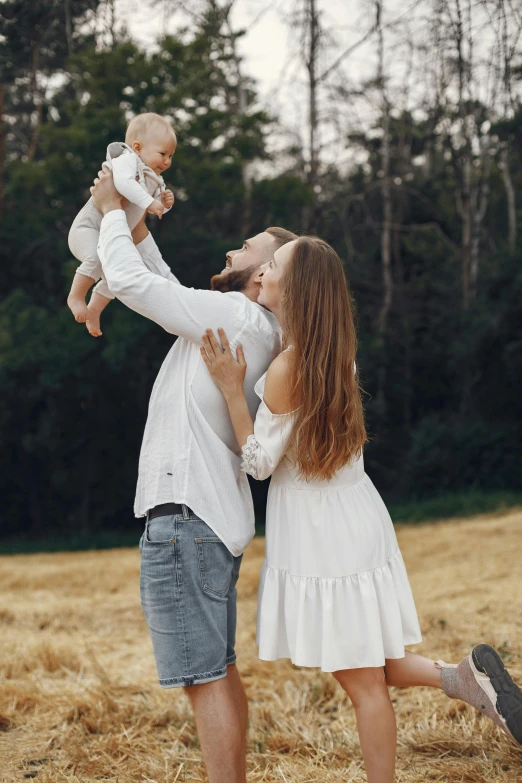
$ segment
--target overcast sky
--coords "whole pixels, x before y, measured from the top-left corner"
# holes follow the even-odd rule
[[[278,118],[284,130],[269,140],[269,149],[281,150],[292,136],[299,136],[306,150],[307,136],[308,97],[306,90],[306,75],[300,58],[298,36],[291,24],[291,15],[303,0],[235,0],[232,18],[234,29],[245,29],[246,33],[240,41],[244,72],[255,79],[260,105]],[[394,112],[410,107],[418,117],[429,90],[428,72],[433,61],[434,44],[427,15],[433,5],[423,0],[384,0],[383,24],[385,48],[384,70],[388,77],[389,96]],[[347,57],[335,72],[337,83],[351,89],[349,96],[320,93],[322,161],[341,163],[353,161],[354,147],[346,143],[347,133],[368,129],[379,111],[377,94],[364,86],[364,80],[376,75],[376,34]],[[342,53],[360,41],[372,26],[375,14],[373,0],[316,0],[321,17],[321,27],[326,30],[330,43],[323,52],[319,70],[327,68]],[[172,10],[175,0],[116,0],[117,21],[125,20],[131,36],[146,46],[153,47],[157,38],[190,22],[186,16]],[[488,76],[493,30],[490,18],[475,3],[472,22],[475,97],[490,103],[495,86]],[[184,0],[187,7],[200,5],[196,0]],[[424,39],[425,50],[417,49]],[[452,3],[446,5],[448,14]]]
[[[298,55],[299,41],[291,26],[291,13],[296,8],[297,0],[236,0],[233,11],[233,23],[235,30],[244,28],[247,32],[240,41],[244,72],[255,79],[260,105],[279,117],[289,134],[269,140],[269,147],[274,151],[281,148],[292,134],[300,134],[306,146],[306,126],[308,107],[304,70]],[[359,40],[372,24],[371,0],[318,0],[322,26],[328,31],[332,43],[324,53],[321,67],[327,67],[339,54]],[[188,20],[179,13],[172,13],[172,3],[153,0],[151,4],[136,0],[116,0],[117,17],[120,22],[125,18],[130,35],[147,46],[153,46],[158,36],[175,30]],[[344,72],[350,80],[356,81],[375,72],[375,41],[361,47],[344,62]],[[322,160],[333,160],[347,152],[343,143],[340,149],[335,141],[340,132],[327,123],[322,126],[327,135],[323,141],[327,147]],[[384,21],[396,18],[415,4],[415,0],[387,0]],[[353,111],[368,111],[360,107]]]
[[[245,58],[244,64],[246,72],[256,79],[261,99],[269,96],[280,84],[285,75],[286,67],[296,44],[285,21],[295,5],[294,0],[236,0],[233,9],[233,22],[236,29],[244,28],[248,31],[241,41],[241,51]],[[183,16],[171,12],[172,3],[152,0],[150,5],[142,0],[117,0],[116,6],[118,19],[126,19],[131,35],[144,43],[152,45],[159,35],[174,31],[182,22]],[[334,30],[340,41],[350,42],[354,30],[355,12],[359,17],[365,5],[365,0],[318,0],[325,24]],[[186,3],[190,8],[190,0]]]

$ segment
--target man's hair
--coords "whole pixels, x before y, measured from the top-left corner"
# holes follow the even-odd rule
[[[294,240],[299,239],[297,235],[283,228],[279,227],[270,227],[265,229],[265,233],[270,234],[274,239],[277,245],[277,250],[285,244]]]
[[[125,143],[130,146],[135,141],[143,141],[144,137],[151,132],[161,132],[172,137],[177,141],[177,138],[173,127],[167,119],[155,113],[149,112],[145,112],[137,115],[131,119],[127,127],[125,139]]]

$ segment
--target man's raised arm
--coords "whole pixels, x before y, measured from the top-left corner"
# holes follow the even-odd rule
[[[130,308],[156,322],[167,331],[200,344],[202,335],[207,327],[223,327],[233,337],[239,333],[244,325],[245,311],[244,303],[234,296],[209,291],[187,288],[167,277],[163,277],[147,269],[133,242],[124,212],[121,208],[121,200],[113,184],[111,175],[100,171],[100,176],[91,190],[95,204],[104,215],[101,226],[98,252],[110,290]]]

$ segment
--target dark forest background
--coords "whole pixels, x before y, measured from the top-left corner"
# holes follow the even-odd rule
[[[176,195],[176,206],[165,220],[149,223],[168,263],[186,286],[207,287],[210,276],[222,268],[225,252],[271,224],[323,236],[343,258],[358,310],[360,347],[359,360],[370,439],[366,454],[367,471],[399,519],[419,519],[433,513],[477,511],[520,500],[522,424],[522,241],[520,229],[522,193],[522,59],[519,48],[506,46],[495,72],[505,99],[490,105],[472,98],[475,75],[465,49],[466,28],[444,28],[440,90],[426,93],[417,112],[396,109],[383,68],[380,0],[374,0],[377,74],[364,85],[377,110],[365,131],[343,128],[345,144],[359,154],[345,171],[328,161],[320,144],[319,86],[315,68],[321,57],[321,15],[311,0],[298,8],[309,111],[304,146],[292,140],[276,160],[268,142],[278,125],[278,117],[257,108],[255,86],[244,75],[236,47],[241,33],[230,28],[227,6],[202,0],[188,27],[147,53],[123,32],[92,25],[102,5],[94,0],[8,0],[0,6],[0,258],[0,429],[0,528],[3,538],[95,537],[110,531],[115,541],[138,529],[131,515],[139,450],[152,384],[173,338],[115,301],[103,314],[103,337],[95,340],[73,318],[64,302],[77,264],[66,246],[70,223],[85,200],[109,141],[123,139],[128,117],[145,109],[172,117],[180,143],[167,179]],[[328,95],[334,109],[353,98],[341,82]],[[252,175],[252,161],[272,163],[270,176]],[[254,493],[261,523],[265,488],[257,486]]]

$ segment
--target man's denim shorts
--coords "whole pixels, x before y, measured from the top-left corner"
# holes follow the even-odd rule
[[[140,541],[141,563],[140,584],[142,608],[150,630],[160,685],[165,688],[170,688],[207,683],[226,676],[227,666],[235,662],[236,602],[236,587],[242,556],[234,557],[206,523],[183,506],[184,514],[157,517],[147,521]]]

